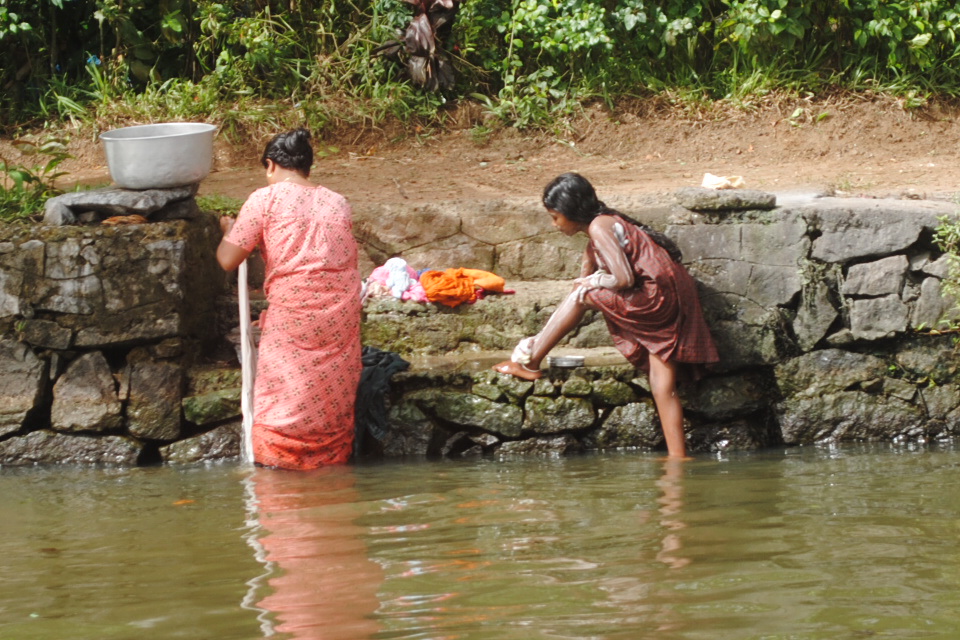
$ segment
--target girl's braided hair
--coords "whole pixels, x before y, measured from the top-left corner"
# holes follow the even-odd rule
[[[595,189],[589,181],[578,173],[564,173],[553,180],[544,188],[542,200],[544,207],[558,212],[571,221],[588,224],[599,215],[617,215],[639,228],[645,233],[659,246],[666,250],[672,259],[679,264],[682,260],[682,252],[672,239],[631,217],[609,207],[598,198]]]

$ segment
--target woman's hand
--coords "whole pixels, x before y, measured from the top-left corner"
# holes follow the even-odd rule
[[[222,216],[219,220],[220,227],[224,235],[228,234],[232,228],[235,222],[234,218],[227,216]]]

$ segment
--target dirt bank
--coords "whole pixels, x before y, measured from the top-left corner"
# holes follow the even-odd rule
[[[680,186],[699,185],[704,173],[743,176],[748,187],[768,190],[831,189],[853,195],[887,195],[944,196],[960,190],[960,125],[956,108],[941,106],[909,111],[889,98],[847,98],[833,102],[770,103],[748,111],[738,110],[693,115],[673,109],[652,109],[649,104],[615,113],[599,108],[590,109],[568,133],[527,137],[508,129],[484,136],[468,125],[438,133],[410,131],[401,142],[386,142],[388,135],[320,132],[317,148],[329,152],[315,164],[314,179],[348,196],[356,204],[387,201],[412,203],[437,200],[519,197],[537,198],[544,184],[560,172],[576,170],[591,178],[602,194],[629,193],[669,194]],[[218,140],[214,171],[203,183],[200,192],[242,198],[263,184],[263,173],[256,161],[265,139],[238,145]],[[63,165],[67,180],[101,184],[110,181],[101,150],[92,135],[75,135],[70,147],[76,157]],[[16,152],[0,140],[0,154],[16,162]]]

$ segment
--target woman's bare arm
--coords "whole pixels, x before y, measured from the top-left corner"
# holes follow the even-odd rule
[[[216,255],[219,265],[226,271],[234,271],[251,253],[223,238],[217,249]],[[230,231],[233,226],[234,222],[233,218],[225,217],[220,218],[220,224],[224,237]]]
[[[241,263],[251,254],[240,247],[225,240],[222,240],[217,249],[216,257],[221,267],[226,271],[232,271],[238,268]]]

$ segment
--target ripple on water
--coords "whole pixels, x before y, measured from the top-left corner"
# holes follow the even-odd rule
[[[823,639],[869,637],[960,638],[960,570],[955,552],[960,526],[960,452],[953,448],[927,449],[865,446],[791,449],[668,464],[644,454],[593,455],[559,459],[383,464],[300,474],[224,466],[192,469],[0,469],[0,554],[6,565],[0,588],[0,638],[127,638],[141,636],[178,638],[460,638],[501,640],[541,638]]]

